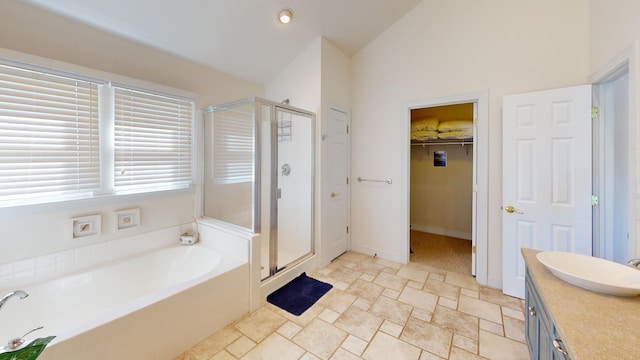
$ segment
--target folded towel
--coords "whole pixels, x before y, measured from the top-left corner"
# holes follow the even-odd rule
[[[411,134],[411,139],[414,140],[423,141],[437,139],[438,137],[438,132],[434,130],[424,130],[420,131],[412,131]]]
[[[411,123],[411,131],[433,130],[437,130],[438,125],[440,121],[436,118],[425,118],[423,119],[416,120]]]
[[[466,129],[468,130],[463,130],[453,131],[438,133],[437,137],[440,139],[466,139],[471,138],[473,137],[473,133],[472,129]]]
[[[463,130],[471,129],[473,126],[473,122],[470,120],[452,120],[450,121],[444,121],[439,123],[437,130],[440,132],[447,132]]]

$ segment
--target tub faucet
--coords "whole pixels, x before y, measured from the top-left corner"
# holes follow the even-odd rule
[[[627,262],[627,265],[632,266],[630,267],[638,268],[638,267],[640,264],[640,258],[634,258],[636,259],[632,259]]]
[[[14,296],[18,296],[21,299],[25,299],[28,295],[29,294],[21,290],[16,290],[7,294],[0,299],[0,309],[2,308],[7,300]]]

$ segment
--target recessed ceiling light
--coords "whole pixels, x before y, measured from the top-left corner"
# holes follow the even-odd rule
[[[279,12],[278,17],[279,22],[283,24],[288,24],[291,20],[293,16],[293,13],[291,9],[284,9]]]

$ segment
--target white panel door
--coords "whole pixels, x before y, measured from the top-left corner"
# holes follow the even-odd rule
[[[591,197],[592,192],[591,159],[591,85],[574,87],[507,96],[503,100],[503,293],[524,298],[525,265],[520,251],[522,247],[542,250],[559,250],[591,255],[592,240],[591,236],[592,226]]]
[[[348,183],[349,161],[349,142],[348,133],[349,117],[348,113],[331,108],[329,114],[327,126],[328,156],[328,169],[329,193],[323,195],[328,204],[328,209],[326,218],[328,223],[326,227],[328,244],[327,248],[328,254],[327,258],[332,260],[348,250],[349,201],[349,187]]]

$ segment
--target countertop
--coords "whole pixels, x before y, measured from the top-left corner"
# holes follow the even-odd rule
[[[521,250],[532,279],[549,314],[556,327],[564,346],[572,360],[623,359],[640,359],[640,296],[624,297],[600,294],[574,286],[561,280],[553,275],[535,256],[541,251],[527,249]]]

